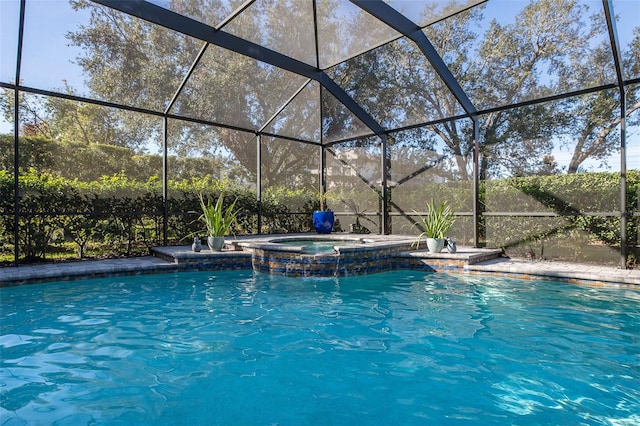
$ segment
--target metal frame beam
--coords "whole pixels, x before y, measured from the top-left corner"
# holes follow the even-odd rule
[[[259,236],[262,232],[262,136],[258,133],[256,136],[256,200],[258,212],[257,219],[257,233]]]
[[[626,269],[627,246],[628,242],[627,231],[627,220],[628,216],[626,191],[627,191],[626,171],[627,167],[626,160],[626,102],[625,87],[623,73],[623,61],[621,52],[612,0],[603,0],[603,4],[610,42],[612,50],[620,98],[620,201],[620,268]]]
[[[155,116],[161,118],[165,117],[172,119],[193,123],[219,127],[242,132],[255,134],[256,130],[237,126],[224,124],[206,120],[171,114],[166,114],[158,111],[124,105],[111,102],[77,96],[56,92],[18,85],[2,83],[0,81],[0,88],[5,88],[11,90],[16,90],[23,92],[86,103],[108,107]],[[265,135],[307,144],[318,145],[318,142],[287,136],[274,134],[266,132],[261,132]]]
[[[13,219],[14,231],[13,235],[14,241],[14,265],[19,266],[19,230],[20,200],[19,188],[20,146],[19,140],[20,126],[20,103],[19,90],[17,84],[14,90],[14,164],[13,177],[14,195],[13,199],[14,205],[14,215]],[[24,26],[25,18],[26,0],[21,0],[20,3],[18,41],[16,60],[15,83],[19,83],[21,76],[22,52],[24,36]]]
[[[390,233],[389,208],[390,194],[388,184],[389,183],[390,167],[388,159],[388,151],[389,139],[387,135],[382,135],[381,139],[381,196],[382,200],[381,204],[382,208],[381,215],[381,224],[382,234],[387,235]]]
[[[376,134],[381,134],[386,131],[380,124],[359,105],[338,85],[321,70],[303,62],[210,26],[206,24],[143,0],[91,0],[94,2],[127,14],[215,45],[291,72],[318,81]]]
[[[434,47],[419,26],[407,18],[399,12],[381,0],[349,0],[354,4],[373,16],[382,22],[414,41],[424,54],[442,80],[467,113],[473,116],[477,111],[475,107]]]
[[[479,185],[480,181],[479,170],[480,153],[479,140],[479,129],[480,125],[478,117],[472,117],[473,135],[473,186],[472,190],[473,196],[473,204],[472,208],[473,222],[473,247],[478,248],[480,245],[480,237],[481,239],[480,230],[481,226],[480,222],[482,214],[480,208],[481,204],[480,199],[480,189]]]
[[[169,170],[168,157],[168,118],[163,116],[162,131],[163,129],[162,136],[163,137],[162,144],[162,188],[163,210],[163,245],[168,246],[168,232],[169,210],[169,197],[168,174]]]

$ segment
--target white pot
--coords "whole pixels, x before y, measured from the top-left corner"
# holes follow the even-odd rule
[[[209,247],[211,251],[221,251],[224,245],[225,239],[225,237],[214,237],[211,236],[207,237],[207,242]]]
[[[439,253],[443,250],[445,242],[445,239],[441,238],[427,238],[426,241],[429,252],[435,253]]]

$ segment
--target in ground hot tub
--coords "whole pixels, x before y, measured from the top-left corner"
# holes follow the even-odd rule
[[[339,276],[372,273],[393,269],[393,262],[397,253],[410,249],[411,241],[395,241],[391,242],[380,239],[362,238],[351,236],[310,236],[278,237],[261,241],[242,242],[237,245],[252,252],[252,265],[254,270],[261,272],[272,273],[290,276]]]
[[[356,248],[368,242],[370,243],[373,241],[360,238],[329,238],[325,237],[311,238],[306,238],[291,237],[287,238],[279,238],[270,240],[271,243],[280,244],[287,247],[301,248],[301,253],[308,254],[330,254],[339,253],[340,248],[355,246]]]

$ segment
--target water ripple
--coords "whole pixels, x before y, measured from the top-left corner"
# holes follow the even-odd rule
[[[0,414],[5,422],[80,424],[309,424],[320,418],[330,424],[448,424],[460,422],[471,424],[565,424],[594,423],[627,425],[639,422],[640,400],[637,379],[640,375],[640,297],[627,291],[585,289],[564,284],[430,274],[397,272],[339,279],[297,279],[241,272],[207,273],[197,272],[3,288],[3,328],[0,373]]]

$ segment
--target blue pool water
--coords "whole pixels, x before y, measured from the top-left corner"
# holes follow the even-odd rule
[[[335,253],[334,247],[338,246],[351,246],[363,243],[352,240],[329,240],[309,239],[305,240],[299,239],[289,239],[287,240],[278,241],[279,244],[291,246],[304,246],[304,253],[314,254]]]
[[[291,278],[243,272],[200,272],[101,279],[0,289],[1,309],[0,424],[113,425],[270,425],[581,424],[640,424],[640,292],[629,290],[580,287],[557,283],[401,271],[335,279]]]

